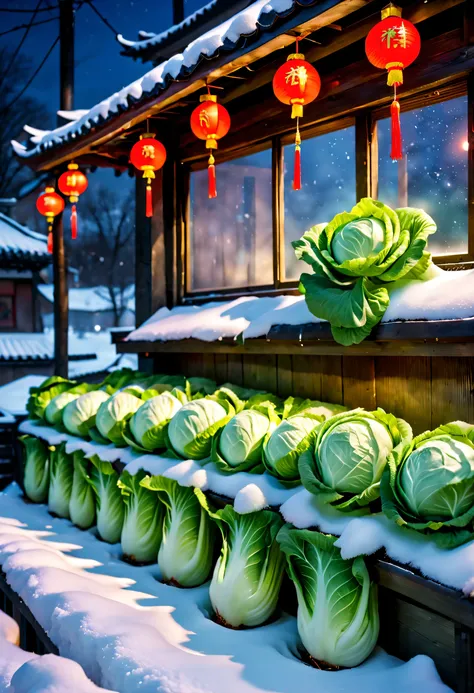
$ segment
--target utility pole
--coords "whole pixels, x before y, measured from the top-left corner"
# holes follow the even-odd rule
[[[184,0],[173,0],[173,24],[175,25],[181,23],[184,19]]]
[[[68,304],[67,263],[65,253],[63,221],[63,217],[61,213],[55,220],[53,228],[53,254],[54,288],[55,374],[67,378],[68,374]],[[60,110],[72,110],[74,106],[74,17],[73,0],[59,0],[60,58]],[[62,119],[58,115],[58,125],[62,124]]]

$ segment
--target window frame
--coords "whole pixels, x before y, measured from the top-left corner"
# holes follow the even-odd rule
[[[190,173],[207,167],[207,157],[187,161],[182,159],[180,168],[182,177],[181,224],[179,235],[181,270],[178,274],[178,296],[181,303],[197,303],[209,300],[210,295],[230,299],[249,294],[261,295],[273,295],[298,291],[298,280],[285,279],[284,252],[284,207],[283,146],[294,142],[294,128],[284,133],[267,137],[266,139],[243,144],[228,151],[218,152],[218,164],[230,161],[271,148],[272,160],[273,284],[193,291],[191,287],[190,236]],[[366,196],[376,197],[378,188],[378,165],[377,122],[390,114],[390,103],[364,108],[322,121],[313,121],[300,126],[302,141],[352,126],[355,126],[355,158],[356,200]],[[474,262],[474,71],[468,75],[447,80],[440,86],[428,86],[400,97],[403,112],[467,95],[468,99],[468,138],[469,142],[468,161],[468,253],[434,256],[433,261],[442,267],[460,269]]]

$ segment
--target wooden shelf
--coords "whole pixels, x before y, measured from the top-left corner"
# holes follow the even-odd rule
[[[118,353],[137,353],[141,354],[164,353],[266,354],[349,355],[436,356],[474,356],[474,318],[472,319],[437,321],[403,321],[381,324],[374,329],[372,335],[360,344],[346,347],[336,343],[332,337],[329,323],[310,323],[296,326],[290,325],[275,325],[264,338],[249,339],[244,342],[226,338],[212,342],[207,342],[195,339],[185,339],[177,341],[120,341],[116,343]]]

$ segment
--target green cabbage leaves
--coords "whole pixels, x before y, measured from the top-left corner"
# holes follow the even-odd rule
[[[284,557],[276,540],[276,536],[284,521],[277,513],[265,510],[240,515],[229,504],[222,509],[214,512],[209,508],[206,497],[200,490],[196,488],[195,493],[202,505],[217,524],[222,534],[222,550],[214,569],[210,587],[210,599],[218,619],[224,624],[233,628],[258,626],[266,622],[272,615],[276,608],[284,570]]]
[[[87,393],[75,399],[66,405],[63,410],[62,421],[66,430],[73,435],[80,437],[87,437],[91,428],[95,425],[96,417],[99,408],[102,403],[109,399],[110,395],[103,390],[98,389]]]
[[[141,485],[157,493],[159,499],[165,509],[162,538],[158,554],[158,564],[164,581],[182,587],[193,587],[204,583],[211,572],[216,534],[216,528],[207,511],[202,507],[193,488],[181,486],[174,480],[159,476],[142,478]]]
[[[97,411],[95,419],[95,426],[99,435],[97,436],[95,429],[91,428],[89,431],[90,436],[98,442],[105,443],[111,442],[117,447],[123,447],[127,445],[123,435],[127,422],[143,404],[143,400],[127,389],[122,391],[117,392],[102,402]]]
[[[23,450],[23,485],[26,496],[33,502],[38,503],[42,503],[46,502],[48,496],[49,482],[49,459],[50,453],[47,445],[37,438],[29,435],[24,435],[19,438],[22,444]]]
[[[52,446],[49,448],[50,452],[50,478],[48,496],[48,510],[59,517],[70,519],[69,506],[72,490],[74,470],[73,457],[66,452],[64,443],[58,446]]]
[[[119,479],[119,475],[114,469],[112,463],[106,461],[102,461],[97,455],[93,455],[90,460],[93,467],[91,474],[91,483],[95,494],[97,531],[102,540],[112,544],[120,542],[124,520],[125,508],[124,499],[120,488],[118,484]]]
[[[85,458],[85,454],[82,451],[78,450],[72,453],[73,465],[73,477],[72,486],[69,504],[69,515],[72,522],[81,529],[87,529],[95,524],[96,511],[95,510],[95,498],[90,475],[92,465],[89,460]]]
[[[277,540],[286,557],[288,572],[296,588],[298,604],[297,620],[298,630],[303,644],[311,656],[317,660],[334,666],[349,667],[358,666],[370,655],[376,644],[379,632],[379,621],[376,583],[372,583],[363,558],[359,556],[353,560],[344,560],[335,544],[337,538],[314,531],[295,529],[286,524],[278,533]]]
[[[124,469],[118,481],[118,485],[122,493],[125,506],[125,512],[121,538],[121,545],[124,556],[130,561],[141,564],[156,562],[159,548],[161,543],[164,508],[157,494],[141,485],[141,482],[147,474],[142,470],[133,476]]]
[[[390,284],[403,278],[420,278],[431,265],[431,255],[425,250],[429,236],[436,231],[436,224],[423,210],[410,208],[394,210],[380,202],[369,198],[363,198],[349,213],[345,212],[336,215],[330,223],[316,225],[304,234],[301,239],[292,243],[297,257],[312,266],[313,274],[303,273],[300,278],[300,291],[304,294],[308,308],[317,317],[330,323],[334,339],[344,345],[359,343],[369,335],[373,327],[381,320],[390,302],[389,294]]]
[[[186,395],[180,389],[174,389],[152,397],[140,406],[127,423],[122,434],[126,443],[139,452],[151,452],[157,450],[164,450],[167,444],[165,430],[172,418],[187,401]]]
[[[178,456],[187,459],[203,460],[209,458],[213,437],[219,429],[223,428],[235,413],[235,409],[227,398],[221,397],[210,396],[194,400],[182,406],[172,418],[167,429],[167,441],[169,449]]]
[[[472,539],[474,535],[472,526],[474,518],[474,426],[461,422],[452,422],[415,437],[400,459],[389,455],[387,468],[382,478],[381,489],[382,506],[385,514],[400,526],[426,533],[442,548],[452,548]]]

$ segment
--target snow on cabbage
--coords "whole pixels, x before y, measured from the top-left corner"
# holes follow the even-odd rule
[[[96,512],[97,530],[102,540],[112,544],[120,541],[122,532],[125,510],[124,498],[121,490],[118,484],[119,475],[114,469],[112,463],[106,461],[102,461],[97,455],[93,455],[90,460],[93,467],[91,474],[91,481],[96,500]]]
[[[474,535],[472,527],[474,516],[474,426],[463,422],[453,422],[416,436],[401,457],[389,456],[387,468],[383,475],[381,487],[382,506],[385,514],[399,525],[428,534],[443,548],[452,548],[472,539]]]
[[[278,533],[277,540],[286,557],[288,572],[296,588],[298,604],[297,621],[299,635],[308,653],[320,663],[343,667],[356,667],[370,655],[376,644],[379,632],[379,622],[377,592],[376,584],[372,582],[363,558],[359,557],[352,560],[343,560],[340,551],[335,545],[337,538],[314,531],[295,529],[286,524]]]
[[[303,485],[312,493],[318,495],[323,502],[331,504],[343,511],[351,511],[362,507],[366,507],[380,496],[380,482],[389,454],[398,456],[412,440],[412,428],[402,419],[398,419],[379,408],[371,413],[359,408],[339,414],[327,420],[313,433],[310,447],[299,457],[299,471]]]
[[[146,473],[142,470],[132,476],[124,469],[118,481],[118,485],[122,493],[125,506],[125,512],[121,538],[121,544],[123,553],[126,558],[136,563],[151,563],[156,562],[161,542],[164,507],[157,494],[141,485]]]
[[[49,458],[50,454],[47,445],[37,438],[29,435],[24,435],[19,438],[23,447],[23,485],[26,496],[33,502],[38,503],[43,503],[47,500],[49,485]]]
[[[215,512],[210,509],[206,498],[200,490],[195,489],[196,495],[213,520],[217,523],[222,535],[222,548],[220,556],[215,566],[210,586],[210,599],[218,620],[228,627],[237,628],[244,626],[253,627],[265,623],[273,614],[276,609],[285,566],[284,557],[276,540],[276,536],[283,524],[282,518],[275,512],[264,510],[242,515],[237,513],[230,504]]]
[[[182,487],[174,480],[160,476],[144,477],[140,484],[150,490],[156,492],[165,509],[162,538],[158,554],[158,564],[164,581],[182,587],[192,587],[200,585],[206,581],[211,571],[216,535],[216,528],[208,513],[201,505],[192,487]]]

